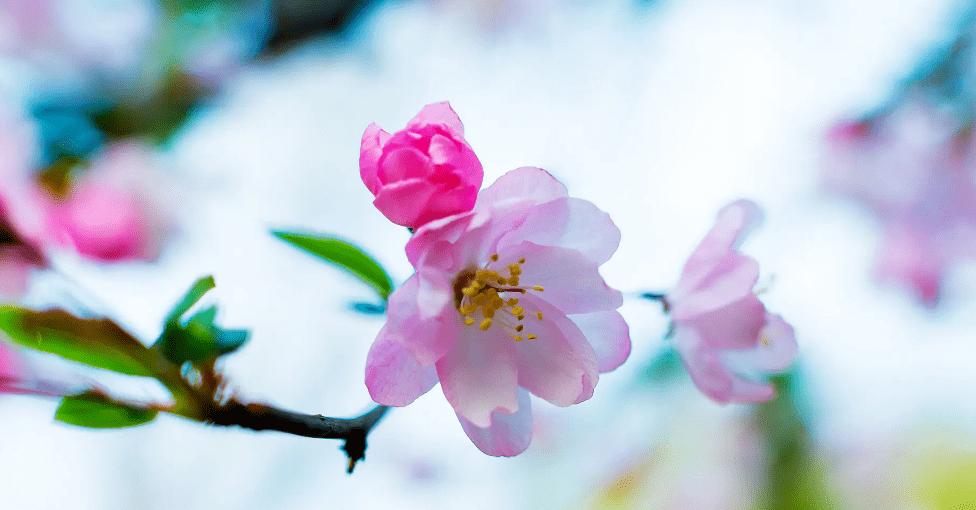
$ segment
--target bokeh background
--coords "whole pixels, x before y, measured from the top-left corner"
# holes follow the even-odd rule
[[[969,20],[972,4],[947,0],[414,0],[410,1],[182,0],[0,0],[0,102],[44,134],[39,150],[45,163],[83,156],[109,140],[138,139],[152,148],[175,224],[155,261],[102,264],[63,250],[52,253],[53,269],[35,274],[23,303],[32,307],[61,306],[111,317],[147,343],[158,335],[164,315],[197,277],[214,274],[220,324],[253,332],[248,345],[221,362],[241,398],[329,416],[359,415],[371,402],[363,382],[364,357],[384,317],[353,310],[353,304],[374,300],[367,286],[269,235],[271,229],[312,231],[348,238],[376,257],[400,284],[412,271],[402,251],[409,234],[376,211],[357,170],[360,136],[371,121],[393,132],[427,104],[448,99],[465,124],[466,138],[484,164],[486,184],[516,166],[541,166],[610,214],[624,235],[619,250],[601,270],[607,282],[628,296],[621,311],[630,324],[634,351],[622,368],[603,376],[592,400],[562,410],[537,400],[536,432],[528,452],[512,459],[487,458],[468,441],[438,388],[406,408],[394,410],[370,436],[366,460],[348,476],[338,442],[209,427],[167,416],[128,430],[91,431],[53,422],[56,399],[0,396],[0,509],[305,509],[309,508],[814,509],[934,510],[976,508],[976,264],[970,259],[951,265],[937,306],[923,306],[905,287],[874,276],[881,222],[863,206],[826,190],[827,130],[843,119],[859,119],[901,95],[920,68],[941,60]],[[794,325],[801,351],[794,371],[777,379],[782,398],[763,406],[716,405],[695,390],[667,346],[668,320],[657,303],[639,299],[642,291],[667,291],[723,204],[748,197],[762,205],[767,219],[742,248],[760,262],[765,306]],[[160,397],[162,388],[91,370],[84,374],[140,398]],[[75,369],[39,354],[32,361],[57,372]],[[963,75],[976,61],[963,59],[952,64]]]

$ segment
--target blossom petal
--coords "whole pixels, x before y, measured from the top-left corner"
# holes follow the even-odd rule
[[[377,177],[381,183],[386,186],[405,181],[411,181],[416,179],[425,180],[432,170],[432,166],[429,156],[413,147],[406,146],[389,149],[380,159]]]
[[[460,137],[464,135],[464,130],[463,125],[459,117],[447,101],[427,105],[414,117],[407,124],[406,129],[432,124],[446,126],[452,133]]]
[[[365,378],[366,385],[373,400],[380,404],[392,406],[404,406],[409,404],[432,388],[437,382],[437,375],[433,366],[422,366],[404,344],[402,339],[388,322],[381,331],[372,345],[367,358]]]
[[[674,318],[676,326],[689,326],[695,328],[703,345],[713,349],[753,349],[759,342],[760,332],[765,324],[767,315],[764,306],[754,294],[748,294],[744,298],[716,310],[695,315],[688,319]]]
[[[597,263],[576,251],[564,248],[540,246],[527,240],[500,253],[503,259],[514,261],[525,257],[525,263],[521,264],[522,272],[520,280],[523,287],[541,286],[544,290],[542,294],[545,300],[565,314],[576,314],[617,309],[622,305],[623,299],[620,292],[609,287],[599,273]]]
[[[478,427],[458,414],[458,418],[465,433],[478,448],[486,454],[494,456],[515,456],[525,451],[531,442],[532,430],[531,400],[528,392],[522,388],[517,388],[518,411],[511,414],[496,411],[492,413],[491,425],[486,428]]]
[[[723,258],[712,265],[712,271],[701,279],[696,287],[689,288],[682,279],[675,290],[666,297],[671,306],[671,313],[675,320],[682,320],[727,306],[734,302],[750,295],[759,277],[759,265],[754,259],[738,252],[728,252]]]
[[[768,401],[776,395],[771,385],[747,380],[731,373],[723,363],[723,359],[716,350],[703,346],[696,330],[689,327],[676,327],[675,344],[680,354],[685,367],[697,388],[714,401],[723,404],[733,401],[743,403],[756,403]]]
[[[377,176],[379,160],[382,155],[382,148],[392,136],[374,123],[371,123],[366,129],[363,135],[361,143],[360,164],[360,171],[362,180],[369,190],[374,196],[378,193],[382,184]]]
[[[545,170],[533,167],[523,167],[510,171],[501,176],[491,185],[480,192],[474,210],[479,210],[502,205],[506,203],[525,202],[531,205],[541,204],[559,198],[569,196],[566,187],[559,181]]]
[[[514,343],[501,327],[494,327],[482,332],[478,327],[467,326],[461,329],[456,341],[445,355],[435,363],[437,374],[446,398],[458,415],[470,421],[478,427],[487,428],[491,423],[491,414],[495,411],[514,413],[519,409],[515,391],[518,385],[517,358]]]
[[[754,202],[747,200],[739,200],[722,208],[717,216],[715,224],[689,258],[682,271],[678,286],[689,291],[700,287],[705,279],[714,272],[716,266],[722,263],[730,251],[738,247],[747,234],[761,222],[762,216],[761,210]]]
[[[778,315],[766,313],[766,324],[762,329],[760,336],[761,341],[757,342],[754,348],[746,350],[730,350],[722,352],[722,356],[727,366],[738,372],[754,374],[786,370],[793,362],[798,349],[793,328]]]
[[[534,334],[539,338],[515,342],[518,355],[518,383],[535,395],[557,406],[564,407],[587,400],[591,396],[599,378],[598,362],[593,348],[578,327],[561,312],[539,297],[529,294],[520,299],[520,304],[528,312],[527,317],[522,323],[524,327],[523,335]],[[534,314],[541,310],[544,319],[539,320]]]
[[[535,207],[520,226],[503,237],[499,244],[499,251],[508,243],[518,242],[523,239],[529,239],[538,245],[559,247],[576,250],[601,265],[609,260],[619,245],[621,235],[619,230],[607,214],[588,201],[576,198],[559,198]]]
[[[421,365],[429,366],[446,354],[461,327],[460,317],[453,307],[453,299],[450,288],[450,282],[446,281],[442,275],[432,271],[423,271],[416,274],[391,294],[388,304],[388,318],[386,327],[390,328],[390,333],[398,336]]]
[[[389,220],[399,225],[409,224],[423,213],[430,199],[438,190],[427,181],[419,179],[412,179],[383,186],[379,191],[373,203]]]
[[[579,328],[593,348],[597,356],[599,373],[603,373],[614,370],[626,360],[631,350],[631,341],[629,335],[629,326],[619,312],[614,310],[583,314],[577,314],[568,316]]]

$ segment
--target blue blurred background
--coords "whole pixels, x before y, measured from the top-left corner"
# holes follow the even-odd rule
[[[179,226],[155,262],[97,263],[63,251],[51,255],[55,270],[36,274],[24,302],[31,307],[65,306],[107,315],[148,343],[158,335],[164,316],[196,277],[214,274],[221,324],[253,331],[249,344],[222,362],[240,398],[333,417],[359,415],[371,401],[362,380],[366,353],[384,318],[351,310],[349,304],[373,300],[367,286],[268,235],[271,229],[311,230],[350,239],[378,258],[400,284],[412,271],[402,251],[409,234],[376,211],[357,169],[360,136],[370,121],[395,131],[427,103],[448,100],[464,122],[466,138],[484,164],[486,184],[516,166],[542,166],[566,183],[570,191],[608,211],[624,235],[619,250],[601,271],[608,283],[630,295],[621,311],[632,327],[633,353],[620,369],[604,375],[591,401],[558,410],[539,401],[533,445],[511,460],[484,456],[468,441],[438,388],[407,408],[394,410],[372,434],[366,460],[348,477],[338,442],[214,428],[167,416],[131,430],[90,431],[53,422],[56,399],[0,396],[0,508],[23,509],[589,508],[934,510],[976,508],[976,266],[970,258],[950,267],[938,306],[923,307],[902,287],[879,281],[872,272],[882,224],[863,207],[825,192],[826,132],[841,119],[859,119],[900,97],[919,69],[941,62],[966,25],[970,4],[946,0],[614,0],[407,0],[392,1],[232,0],[2,0],[0,4],[0,102],[42,132],[38,158],[42,165],[86,156],[110,140],[138,139],[148,143],[166,173]],[[721,206],[744,196],[762,205],[767,219],[742,248],[761,263],[764,303],[794,325],[801,351],[795,371],[778,379],[782,398],[762,406],[718,406],[697,392],[665,346],[668,318],[639,292],[668,290]],[[86,376],[122,388],[135,398],[160,398],[163,389],[92,370]],[[952,60],[951,73],[969,76],[976,61]],[[59,361],[36,355],[35,364],[68,371]]]

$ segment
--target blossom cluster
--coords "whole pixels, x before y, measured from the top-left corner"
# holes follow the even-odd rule
[[[976,259],[976,174],[973,170],[976,145],[972,126],[962,123],[922,98],[910,98],[893,109],[860,121],[839,123],[829,131],[827,138],[830,160],[825,182],[830,190],[858,201],[871,210],[882,223],[882,239],[875,267],[880,278],[900,283],[911,289],[919,301],[928,306],[936,305],[941,295],[945,277],[957,262]]]
[[[406,406],[439,383],[467,435],[481,451],[494,456],[513,456],[527,449],[532,435],[531,394],[563,408],[590,399],[602,373],[614,370],[628,358],[631,345],[629,327],[619,311],[624,296],[605,282],[598,269],[616,252],[622,234],[606,212],[586,200],[570,197],[565,186],[545,170],[527,166],[508,172],[482,191],[483,168],[464,137],[461,121],[447,103],[429,104],[401,130],[391,135],[372,123],[363,134],[360,161],[361,178],[375,197],[374,205],[389,219],[414,231],[404,250],[416,273],[389,297],[387,320],[368,353],[365,384],[376,403]],[[767,313],[752,291],[758,277],[757,262],[735,251],[743,234],[758,217],[758,207],[743,200],[723,209],[717,224],[688,261],[675,290],[665,298],[673,313],[677,346],[697,386],[715,401],[761,402],[773,397],[772,387],[743,377],[784,369],[792,362],[796,346],[791,328],[778,316]]]

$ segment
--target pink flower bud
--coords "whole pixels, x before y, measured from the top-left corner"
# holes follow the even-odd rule
[[[410,228],[417,228],[431,221],[469,211],[474,207],[483,179],[483,167],[463,137],[463,125],[448,103],[442,102],[426,106],[407,124],[406,128],[391,135],[374,124],[368,126],[362,138],[360,161],[360,170],[363,181],[375,197],[374,204],[391,222]]]

